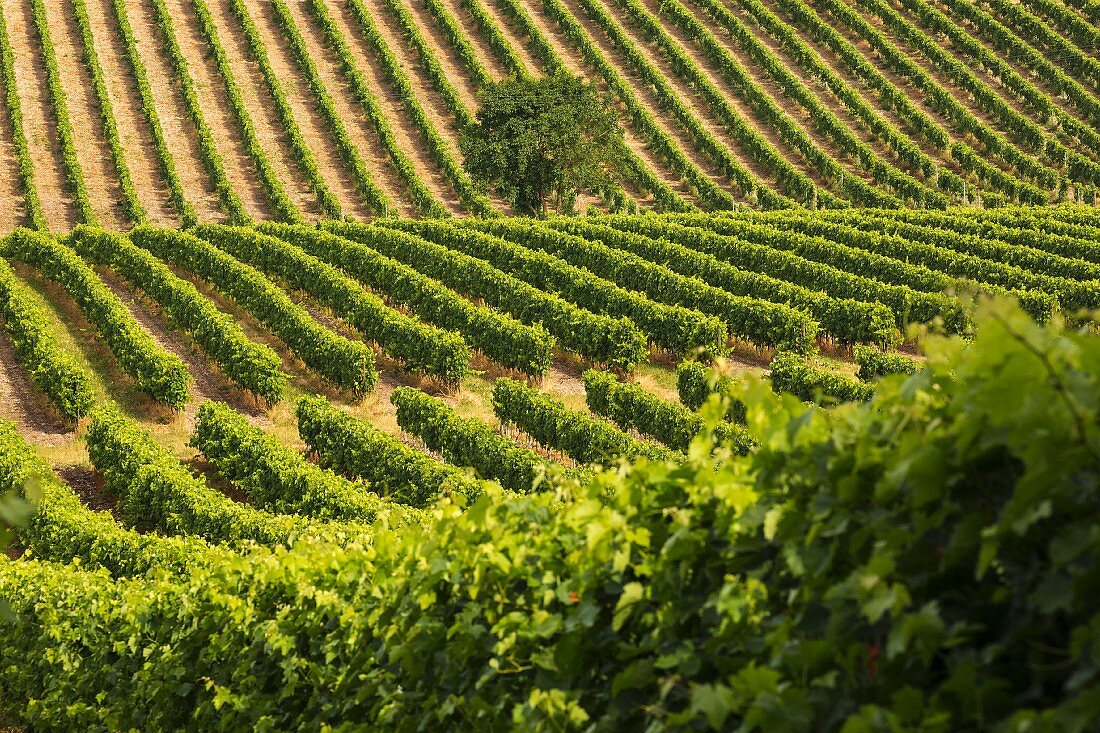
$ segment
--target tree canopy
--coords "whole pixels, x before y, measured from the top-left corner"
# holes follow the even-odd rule
[[[551,208],[561,212],[571,212],[581,190],[606,192],[617,187],[624,149],[622,130],[612,101],[593,86],[579,77],[560,73],[542,78],[511,78],[486,87],[479,96],[481,106],[475,123],[462,133],[460,144],[467,169],[474,178],[500,192],[520,212],[545,216]]]

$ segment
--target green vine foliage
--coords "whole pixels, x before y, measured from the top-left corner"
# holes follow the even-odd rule
[[[33,299],[27,287],[18,281],[10,265],[0,258],[0,327],[12,343],[15,358],[28,373],[37,389],[43,393],[62,417],[68,420],[76,420],[88,414],[95,402],[90,377],[76,359],[59,345],[51,332],[49,317]]]
[[[13,611],[0,636],[2,711],[37,729],[328,727],[564,730],[641,729],[844,731],[908,730],[1089,731],[1100,686],[1097,664],[1097,488],[1100,484],[1100,339],[1050,323],[1040,326],[1008,302],[989,301],[976,310],[974,338],[929,337],[922,371],[880,379],[873,401],[823,410],[755,383],[737,388],[758,447],[743,457],[699,439],[682,465],[643,461],[571,485],[566,503],[553,491],[503,498],[492,488],[470,506],[445,503],[433,511],[431,531],[378,528],[369,547],[309,543],[174,575],[118,580],[82,566],[34,562],[0,563],[0,596]],[[0,476],[7,478],[26,464],[9,427],[0,456]],[[705,407],[703,420],[718,425],[724,407]]]
[[[85,318],[94,326],[125,372],[153,399],[176,410],[182,409],[188,398],[191,380],[191,375],[182,360],[159,345],[137,321],[123,303],[75,251],[49,236],[18,228],[0,244],[0,253],[35,268],[43,277],[64,289],[77,305]]]
[[[342,411],[323,398],[306,396],[299,401],[296,412],[299,436],[320,464],[352,479],[366,479],[373,490],[391,501],[418,507],[426,506],[442,495],[459,494],[469,499],[476,498],[482,491],[481,483],[460,469],[440,462],[406,444],[391,434]]]

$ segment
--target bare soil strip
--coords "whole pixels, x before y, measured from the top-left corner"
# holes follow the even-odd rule
[[[260,145],[291,201],[308,218],[316,218],[321,214],[308,181],[297,165],[288,137],[276,112],[260,70],[246,44],[243,31],[227,0],[205,0],[217,30],[217,34],[228,59],[232,75],[237,84]],[[278,37],[267,36],[264,40],[266,47],[272,46]]]
[[[35,389],[29,377],[16,360],[12,343],[0,328],[0,419],[13,421],[18,429],[31,443],[38,445],[51,445],[67,441],[71,435],[71,430],[62,423],[43,395]]]
[[[0,112],[0,201],[5,202],[0,208],[0,231],[7,232],[26,222],[26,207],[19,175],[19,165],[16,157],[13,140],[13,131],[9,111],[3,108]],[[3,85],[0,81],[0,90],[3,90]]]
[[[447,10],[453,17],[457,26],[462,30],[464,36],[476,51],[479,60],[493,79],[497,81],[509,75],[508,71],[500,61],[473,18],[458,0],[439,0],[439,4]],[[422,0],[410,0],[409,5],[413,11],[423,8]]]
[[[113,229],[121,229],[127,220],[120,204],[122,198],[121,185],[113,165],[101,118],[98,101],[95,97],[90,71],[82,58],[82,45],[78,29],[69,0],[43,0],[50,29],[50,37],[54,46],[71,125],[76,139],[76,152],[88,191],[92,193],[91,202],[101,226]]]
[[[516,30],[511,23],[507,15],[498,9],[494,4],[493,0],[474,0],[483,8],[486,14],[494,19],[498,28],[503,36],[508,40],[524,64],[528,73],[534,75],[539,75],[542,70],[542,66],[537,56],[531,49],[529,40],[526,35]],[[444,0],[445,5],[452,3],[456,6],[460,4],[460,0]]]
[[[344,3],[328,3],[332,18],[354,55],[359,67],[391,125],[395,138],[412,162],[416,173],[433,195],[453,214],[461,214],[464,210],[454,189],[443,175],[440,167],[431,158],[420,132],[405,111],[402,100],[387,81],[379,62]],[[368,8],[375,14],[375,21],[388,44],[394,35],[385,23],[387,11],[377,12],[374,5],[368,4]],[[399,44],[392,45],[393,51],[406,70],[415,68],[416,64],[401,54],[403,42],[398,33]],[[417,99],[434,119],[438,119],[428,99],[418,93]],[[417,73],[409,73],[414,89],[419,90]],[[439,129],[445,140],[447,132],[444,125]]]
[[[178,226],[179,218],[171,203],[167,186],[161,174],[155,150],[152,134],[141,112],[141,100],[125,56],[125,45],[121,37],[109,0],[85,0],[98,59],[103,71],[109,96],[115,115],[120,141],[139,201],[145,208],[151,222],[171,226]]]
[[[975,103],[970,93],[958,86],[943,73],[930,61],[904,40],[893,35],[877,15],[857,5],[852,5],[853,9],[861,15],[863,19],[892,41],[899,50],[934,79],[937,85],[949,93],[955,100],[966,108],[973,116],[993,130],[1003,131],[1003,127]],[[909,96],[915,99],[923,97],[923,93],[910,86]],[[1024,156],[1033,157],[1032,153],[1026,149],[1017,147]],[[1009,137],[1010,144],[1014,144],[1013,139]]]
[[[71,196],[67,189],[62,168],[56,126],[53,120],[48,94],[45,68],[29,5],[21,0],[2,0],[13,50],[17,89],[21,102],[29,148],[34,167],[34,181],[40,197],[44,216],[50,228],[57,231],[69,230],[78,223],[77,213]]]
[[[146,0],[127,3],[127,11],[142,61],[146,68],[148,80],[162,128],[188,202],[192,205],[198,218],[203,221],[222,221],[226,218],[220,210],[217,194],[202,162],[197,131],[187,114],[178,85],[174,79],[174,74],[163,50],[151,7]],[[101,6],[104,12],[114,13],[108,6],[112,0],[88,0],[89,5]],[[154,151],[149,147],[147,155],[155,155]]]
[[[302,0],[286,0],[289,11],[315,65],[322,83],[332,98],[350,138],[373,177],[374,181],[387,195],[403,216],[413,216],[417,211],[403,191],[401,181],[389,161],[380,139],[351,92],[334,53],[324,42],[323,34],[316,26]],[[402,140],[403,131],[392,114],[378,79],[371,77],[372,71],[366,64],[360,64],[364,76],[374,82],[372,86],[393,127],[395,136]],[[257,15],[269,15],[266,11]]]
[[[166,0],[165,4],[174,21],[177,41],[194,80],[196,91],[205,102],[203,112],[214,137],[215,146],[223,159],[227,178],[244,205],[246,213],[253,218],[266,219],[271,218],[271,207],[252,161],[244,148],[239,128],[228,106],[225,84],[218,72],[212,55],[201,33],[198,20],[189,0]]]
[[[468,71],[443,34],[436,20],[423,6],[420,0],[399,0],[414,18],[422,36],[448,78],[458,91],[460,99],[471,113],[475,113],[478,107],[477,96],[479,89],[476,81]]]
[[[766,184],[774,188],[775,173],[742,150],[738,140],[732,136],[711,109],[708,103],[694,89],[690,83],[678,76],[659,48],[647,41],[625,17],[620,17],[620,23],[639,48],[648,50],[651,61],[667,78],[684,103],[704,128],[724,143],[737,160]],[[643,5],[658,18],[664,30],[695,64],[704,77],[724,93],[725,98],[743,120],[772,145],[797,169],[814,177],[814,171],[808,167],[800,154],[785,144],[774,127],[760,123],[749,106],[730,90],[722,77],[714,71],[712,66],[695,44],[691,42],[679,28],[658,13],[658,3],[642,1]],[[707,17],[700,17],[701,24],[711,28],[713,34],[722,42],[721,32]],[[617,9],[612,3],[604,3],[609,14],[615,14]],[[685,3],[685,7],[694,12],[695,8]]]
[[[276,22],[269,2],[250,4],[249,11],[252,19],[264,38],[271,66],[275,70],[302,135],[316,160],[319,172],[338,200],[345,214],[359,218],[366,218],[371,213],[347,168],[342,161],[327,124],[314,103],[306,81],[295,62],[285,41],[284,35]],[[315,58],[315,62],[320,66],[321,60]]]
[[[842,124],[881,158],[896,165],[898,161],[895,151],[870,132],[861,120],[851,113],[823,82],[805,72],[765,30],[758,25],[752,17],[738,6],[730,6],[730,10],[743,22],[759,43],[766,47],[785,70],[802,81],[822,104],[831,111]],[[819,132],[809,119],[808,114],[800,110],[799,114],[806,114],[805,130],[831,155],[838,160],[844,159],[831,139]],[[705,23],[707,16],[689,1],[687,6]],[[722,34],[716,34],[720,41],[729,42]]]
[[[575,0],[563,0],[563,3],[603,55],[619,74],[632,88],[635,94],[657,122],[658,126],[674,141],[678,144],[686,157],[709,177],[725,188],[730,188],[729,183],[719,174],[710,160],[699,150],[680,124],[663,111],[650,88],[633,70],[614,46],[603,31],[583,10]],[[675,78],[665,74],[675,90],[683,92]],[[661,69],[659,56],[651,55],[649,60]],[[696,109],[696,118],[702,120],[707,119]]]
[[[966,174],[955,161],[922,137],[913,136],[907,124],[891,109],[882,104],[878,95],[870,90],[863,81],[855,76],[832,50],[820,44],[800,27],[792,22],[772,0],[760,0],[763,4],[790,27],[796,35],[816,53],[820,61],[836,74],[858,95],[881,116],[902,131],[930,157],[959,175]],[[914,104],[938,121],[937,115],[922,106],[920,99],[913,99]],[[949,134],[951,128],[944,128]],[[732,10],[734,5],[727,3]]]

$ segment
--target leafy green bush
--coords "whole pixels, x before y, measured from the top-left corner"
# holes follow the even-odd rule
[[[913,374],[919,367],[918,361],[899,353],[886,352],[872,346],[857,346],[853,348],[855,360],[859,365],[857,376],[862,381],[870,381],[878,377],[890,374]]]
[[[625,430],[634,430],[653,437],[676,450],[687,451],[696,436],[712,431],[715,439],[722,442],[731,441],[739,452],[748,452],[755,442],[743,426],[724,423],[708,426],[702,417],[684,406],[661,399],[637,385],[619,381],[614,375],[590,369],[583,376],[588,407],[595,413],[609,418]]]
[[[760,446],[746,457],[695,450],[682,466],[649,462],[595,476],[563,503],[549,492],[436,509],[432,531],[379,530],[370,549],[312,545],[170,577],[120,581],[76,567],[37,562],[0,563],[0,594],[16,615],[0,628],[0,709],[33,729],[293,729],[328,726],[345,729],[611,730],[680,729],[827,731],[1091,731],[1100,687],[1097,576],[1100,469],[1100,338],[1033,324],[1017,307],[997,302],[977,309],[974,342],[939,336],[926,342],[927,366],[916,375],[883,380],[874,405],[851,403],[827,412],[756,385],[739,393]]]
[[[410,520],[413,514],[407,508],[385,503],[365,483],[350,481],[312,463],[274,437],[251,425],[245,417],[222,403],[206,402],[199,407],[194,430],[189,444],[202,452],[203,456],[215,466],[219,473],[253,498],[256,506],[277,513],[298,514],[319,519],[355,520],[370,523],[384,515]]]
[[[545,446],[558,449],[580,462],[606,462],[619,457],[647,457],[658,460],[674,460],[681,456],[658,444],[638,439],[620,430],[607,420],[592,416],[584,412],[567,409],[564,404],[552,396],[538,391],[517,380],[502,377],[495,382],[492,395],[493,410],[501,421],[517,427]]]
[[[773,388],[777,392],[784,392],[792,394],[805,401],[859,401],[871,399],[875,389],[870,385],[851,378],[813,365],[802,355],[786,352],[775,354],[770,365],[770,377]]]
[[[350,478],[369,480],[374,490],[392,501],[422,507],[433,502],[440,495],[459,493],[471,499],[482,493],[481,483],[469,476],[462,470],[437,461],[423,452],[411,447],[389,433],[342,411],[320,396],[306,396],[299,401],[296,412],[299,435],[322,465]]]

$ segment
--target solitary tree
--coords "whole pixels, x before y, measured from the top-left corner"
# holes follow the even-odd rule
[[[486,87],[479,95],[480,107],[476,123],[463,132],[460,143],[467,169],[474,178],[497,190],[520,211],[544,216],[551,207],[562,212],[571,212],[580,190],[603,191],[617,188],[624,153],[623,132],[611,100],[581,78],[560,73],[538,79],[513,78]]]

